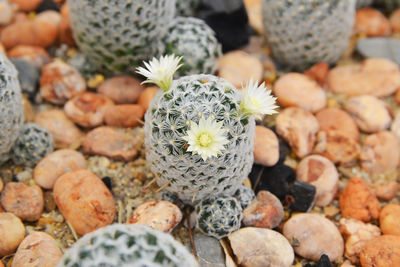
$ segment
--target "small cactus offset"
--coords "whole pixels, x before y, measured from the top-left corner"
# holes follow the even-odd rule
[[[143,225],[114,224],[95,231],[84,236],[80,239],[70,248],[65,253],[63,257],[59,262],[57,267],[76,267],[80,266],[89,267],[97,267],[101,266],[110,267],[141,267],[145,266],[160,267],[178,267],[182,266],[193,267],[199,266],[192,254],[190,254],[184,246],[178,242],[170,235]]]
[[[206,23],[199,19],[188,17],[176,17],[168,28],[168,33],[163,40],[163,44],[165,48],[164,54],[174,54],[179,56],[183,56],[184,65],[177,71],[178,77],[195,74],[212,74],[216,69],[216,61],[222,54],[221,46],[215,36],[214,32]]]
[[[374,0],[374,4],[375,4],[380,7],[381,7],[387,11],[394,11],[396,9],[400,8],[400,0]]]
[[[223,197],[205,199],[200,202],[195,206],[196,216],[196,227],[202,232],[207,235],[220,239],[239,229],[241,225],[242,216],[242,209],[239,202],[236,198],[232,197],[228,197],[222,196]]]
[[[166,190],[176,194],[185,204],[193,204],[210,195],[232,195],[242,183],[249,173],[253,163],[255,120],[253,115],[268,114],[274,113],[274,107],[275,100],[265,88],[254,83],[250,83],[247,90],[242,93],[224,79],[211,75],[198,75],[186,76],[174,81],[172,79],[173,74],[179,67],[179,59],[172,56],[166,56],[159,60],[155,59],[149,63],[145,63],[147,69],[139,67],[138,72],[148,78],[147,82],[156,83],[161,89],[152,101],[145,117],[145,136],[146,156],[151,165],[151,169],[158,178],[157,183]]]
[[[45,129],[38,125],[34,123],[25,123],[22,127],[19,133],[18,137],[13,146],[11,156],[15,164],[19,165],[24,164],[24,165],[33,167],[37,163],[44,157],[53,151],[54,144],[52,135]]]
[[[235,197],[239,202],[240,203],[243,210],[248,207],[255,197],[255,195],[254,191],[250,188],[246,186],[242,185],[243,186],[240,186],[234,194],[233,197]]]
[[[17,137],[24,120],[24,112],[22,103],[23,103],[21,91],[16,68],[3,53],[0,53],[0,165],[9,159],[10,155],[9,153]]]
[[[265,35],[273,56],[278,62],[289,68],[302,71],[319,62],[335,63],[340,57],[347,47],[353,29],[356,0],[336,0],[332,1],[320,0],[262,0],[263,20],[265,31]]]
[[[176,0],[176,14],[177,16],[192,17],[194,16],[198,7],[200,3],[200,0]]]
[[[356,7],[359,8],[365,7],[371,5],[373,1],[374,0],[357,0]]]
[[[175,0],[68,0],[68,6],[70,10],[73,33],[80,49],[99,70],[108,73],[124,73],[133,72],[135,67],[143,60],[147,60],[159,53],[158,49],[160,46],[161,38],[166,34],[167,26],[173,18],[175,13]]]

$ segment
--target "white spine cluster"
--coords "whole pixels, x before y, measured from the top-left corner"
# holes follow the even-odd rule
[[[286,66],[300,70],[306,69],[311,65],[318,62],[323,62],[334,63],[339,59],[343,52],[347,47],[350,36],[351,36],[354,22],[356,0],[337,0],[333,1],[319,0],[263,0],[262,4],[263,8],[263,22],[265,30],[265,35],[275,59]]]

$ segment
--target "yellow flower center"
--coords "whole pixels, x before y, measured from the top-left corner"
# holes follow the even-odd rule
[[[259,107],[260,105],[260,101],[257,99],[253,97],[251,97],[251,100],[250,98],[252,105],[253,103],[254,107]]]
[[[207,133],[204,133],[200,134],[198,139],[199,143],[200,146],[203,147],[209,147],[213,140],[211,136]]]

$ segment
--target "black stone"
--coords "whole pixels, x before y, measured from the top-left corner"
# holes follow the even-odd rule
[[[320,258],[318,262],[315,264],[307,264],[303,267],[333,267],[332,263],[330,261],[328,256],[324,254],[320,257]]]
[[[290,193],[290,184],[294,182],[296,178],[295,173],[291,168],[285,165],[284,166],[282,162],[278,162],[275,166],[271,167],[265,167],[261,165],[254,164],[251,172],[249,175],[249,177],[255,190],[256,195],[260,190],[266,190],[278,197],[281,201],[285,200],[286,196]]]
[[[53,10],[58,11],[60,10],[60,6],[52,0],[43,0],[39,5],[36,10],[37,13],[49,10]]]
[[[315,201],[316,187],[308,183],[298,180],[297,179],[291,187],[290,194],[293,202],[291,206],[292,211],[296,211],[305,212],[309,211],[312,208]]]
[[[222,45],[224,52],[237,49],[249,43],[251,33],[251,29],[249,25],[246,9],[242,0],[203,0],[198,9],[197,16],[204,21],[215,31],[217,39]]]
[[[18,72],[18,77],[22,92],[26,94],[31,98],[34,98],[35,95],[38,87],[38,83],[40,78],[40,71],[39,67],[29,61],[22,58],[10,58],[11,62],[13,63],[16,68]]]
[[[102,178],[102,180],[103,182],[110,191],[112,190],[112,182],[110,177],[108,176],[106,176]]]

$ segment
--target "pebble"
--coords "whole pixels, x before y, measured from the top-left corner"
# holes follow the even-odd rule
[[[332,202],[336,195],[338,189],[339,183],[339,175],[334,164],[328,159],[324,157],[317,155],[311,155],[301,160],[297,167],[296,174],[298,179],[311,184],[316,187],[316,199],[315,206],[327,206]]]
[[[40,68],[41,68],[45,65],[51,62],[51,58],[47,52],[44,48],[38,46],[18,45],[8,51],[7,55],[11,58],[22,58],[27,60],[33,63]]]
[[[277,227],[281,222],[284,216],[284,212],[283,207],[279,199],[275,196],[269,192],[263,190],[258,192],[256,199],[252,201],[250,205],[243,211],[243,217],[242,221],[245,226],[252,226],[271,229]]]
[[[36,93],[40,76],[40,69],[38,66],[31,62],[23,58],[11,58],[10,60],[16,68],[18,72],[18,78],[22,92],[28,95],[29,96],[33,97]]]
[[[374,183],[372,188],[374,192],[379,199],[387,201],[391,200],[395,197],[396,197],[400,189],[400,188],[399,184],[395,181],[386,181],[379,180]]]
[[[128,220],[128,223],[135,224],[142,224],[147,225],[155,229],[166,232],[170,233],[181,221],[183,216],[181,210],[177,206],[170,202],[161,200],[162,201],[157,201],[147,202],[142,204],[136,208],[131,216]]]
[[[194,242],[199,261],[200,266],[205,267],[226,267],[225,262],[225,256],[223,250],[219,241],[215,238],[199,233],[194,233]],[[189,241],[185,244],[191,253],[192,251],[192,247]]]
[[[38,163],[34,169],[33,176],[35,182],[43,188],[48,189],[52,189],[57,179],[64,174],[71,171],[82,169],[87,169],[86,161],[82,154],[74,150],[68,149],[62,149],[51,153],[44,158]]]
[[[283,235],[289,240],[290,240],[296,244],[294,248],[295,252],[302,257],[316,261],[318,261],[323,254],[325,254],[329,257],[330,261],[335,261],[343,255],[344,249],[344,245],[342,237],[339,231],[333,222],[320,215],[314,214],[299,214],[292,217],[284,224],[283,231]]]
[[[365,35],[371,37],[386,36],[390,35],[391,31],[391,26],[389,20],[379,11],[375,9],[371,8],[362,8],[356,11],[354,30],[355,33]]]
[[[333,130],[338,131],[347,135],[353,139],[358,143],[360,135],[357,125],[355,121],[348,113],[341,109],[337,108],[327,108],[318,112],[315,116],[318,121],[320,127],[320,131],[326,131]]]
[[[4,183],[2,178],[0,176],[0,193],[3,191],[4,187]]]
[[[270,266],[289,267],[292,265],[294,258],[294,254],[293,249],[285,237],[275,231],[262,228],[246,227],[234,232],[228,236],[233,253],[236,257],[237,261],[240,266]]]
[[[116,210],[112,194],[102,181],[101,179],[91,172],[87,170],[75,170],[62,175],[56,182],[54,186],[54,196],[57,206],[65,218],[72,226],[79,235],[83,235],[92,231],[110,224],[114,221]]]
[[[255,130],[254,153],[254,162],[266,166],[274,166],[278,162],[279,158],[279,141],[275,133],[271,130],[265,127],[261,126],[256,126]]]
[[[400,159],[400,142],[395,134],[391,132],[387,131],[383,131],[376,134],[372,134],[365,138],[363,146],[360,155],[361,167],[365,170],[371,173],[376,174],[381,174],[395,171],[399,165]]]
[[[59,12],[52,10],[45,10],[47,11],[40,12],[35,18],[35,19],[40,20],[47,22],[52,25],[57,29],[57,36],[59,32],[59,26],[61,22],[62,18],[61,14]]]
[[[237,88],[240,89],[251,79],[255,81],[261,81],[263,74],[263,66],[261,62],[258,58],[247,53],[243,51],[238,50],[225,53],[218,61],[218,70],[219,76],[225,79],[231,83]]]
[[[119,132],[110,127],[104,126],[95,129],[88,133],[82,144],[83,150],[86,154],[95,155],[100,155],[108,157],[114,159],[114,160],[131,161],[138,156],[138,151],[136,147],[137,140],[129,135]]]
[[[108,79],[101,84],[98,89],[98,92],[109,97],[111,99],[117,104],[132,104],[137,102],[140,95],[144,89],[139,80],[130,76],[118,76],[120,77],[115,77]]]
[[[380,211],[380,204],[378,200],[372,191],[368,187],[366,183],[360,178],[355,177],[350,179],[348,183],[344,189],[341,193],[339,199],[339,204],[341,212],[343,218],[347,218],[349,217],[360,220],[364,222],[368,222],[373,219],[378,219]]]
[[[310,68],[310,69],[305,71],[304,74],[310,78],[316,81],[320,86],[325,87],[329,70],[329,64],[325,62],[319,62],[321,63],[317,63]]]
[[[46,65],[42,68],[42,75],[40,79],[40,92],[42,97],[48,101],[54,104],[63,104],[73,97],[86,90],[86,84],[84,79],[77,69],[65,63],[59,61],[55,61]]]
[[[303,74],[297,73],[287,73],[282,76],[278,79],[274,85],[273,90],[274,94],[278,99],[279,104],[283,107],[288,107],[292,106],[299,107],[305,110],[312,112],[316,112],[326,106],[326,95],[324,90],[320,86],[317,82],[311,79],[307,76]]]
[[[43,211],[44,206],[44,202],[43,193],[40,187],[36,185],[29,186],[21,182],[10,182],[6,184],[6,185],[1,195],[0,201],[3,208],[8,212],[12,212],[22,220],[32,222],[36,221],[40,218]]]
[[[375,238],[367,242],[363,248],[360,254],[360,261],[362,267],[379,267],[400,266],[400,236],[387,235],[383,235]]]
[[[72,121],[71,122],[62,110],[51,109],[51,110],[43,111],[37,114],[35,118],[34,122],[41,126],[47,130],[52,134],[55,144],[57,148],[66,148],[71,146],[84,137],[84,135],[75,125]]]
[[[398,90],[397,91],[395,95],[395,100],[399,105],[400,103],[400,89]]]
[[[331,70],[328,75],[328,86],[332,92],[349,96],[370,95],[378,97],[384,97],[393,94],[400,86],[400,70],[398,65],[390,60],[378,58],[365,59],[361,64],[338,66]]]
[[[384,235],[395,235],[400,236],[400,205],[398,204],[387,204],[382,210],[380,214],[379,221],[381,230]]]
[[[24,238],[25,234],[25,227],[19,218],[12,213],[4,212],[0,212],[0,257],[3,257],[12,254],[17,248]]]
[[[346,260],[343,262],[344,263],[339,266],[342,267],[357,267],[355,265],[351,264],[351,262],[347,260]]]
[[[317,135],[315,148],[314,149],[314,153],[319,154],[327,158],[336,164],[350,163],[355,160],[358,155],[360,151],[360,147],[357,141],[347,135],[347,134],[340,131],[332,130],[326,131],[319,131]]]
[[[303,265],[305,267],[333,267],[333,266],[328,256],[324,254],[323,254],[318,261],[314,264],[310,264],[310,263]]]
[[[315,203],[316,195],[316,188],[315,186],[305,182],[299,180],[295,180],[293,184],[291,186],[289,195],[290,195],[288,203],[292,202],[289,208],[293,211],[305,212],[309,212],[313,207]]]
[[[393,119],[391,127],[390,129],[398,138],[400,141],[400,111],[399,111],[395,114],[394,121]],[[400,93],[400,90],[399,91]],[[399,95],[400,97],[400,94]]]
[[[14,13],[14,11],[12,7],[8,1],[4,1],[0,2],[0,25],[6,25],[10,23],[13,17]]]
[[[394,38],[382,37],[377,37],[373,38],[362,38],[357,41],[356,47],[358,52],[363,56],[367,58],[382,58],[394,61],[398,64],[400,64],[400,40]]]
[[[391,26],[392,31],[395,33],[400,33],[400,9],[396,9],[391,15],[389,19]]]
[[[311,113],[307,111],[297,107],[289,107],[280,112],[276,119],[276,129],[277,133],[285,139],[289,144],[293,150],[296,155],[300,158],[304,157],[311,153],[315,143],[316,135],[319,129],[318,121]]]
[[[351,219],[341,218],[340,221],[340,231],[346,240],[345,245],[345,257],[351,261],[351,263],[358,264],[359,262],[359,255],[362,249],[366,242],[375,238],[376,237],[381,235],[380,228],[372,224],[367,224],[355,219]]]
[[[30,11],[34,11],[39,5],[43,0],[8,0],[12,3],[15,3],[18,7],[20,11],[28,12]]]
[[[367,95],[352,97],[346,102],[345,107],[346,110],[354,119],[361,131],[368,133],[374,133],[385,130],[390,127],[391,123],[391,117],[388,108],[383,101],[373,96]]]
[[[69,100],[64,106],[64,110],[67,116],[74,122],[79,125],[83,127],[95,127],[103,124],[106,112],[110,107],[115,106],[112,100],[106,96],[90,92],[84,92]]]
[[[150,103],[160,89],[158,87],[152,86],[153,87],[148,87],[143,90],[139,96],[138,100],[138,104],[142,106],[146,112],[148,108],[150,104]]]
[[[42,232],[33,232],[26,237],[20,244],[12,262],[11,267],[25,267],[29,266],[34,267],[52,267],[56,266],[58,262],[61,258],[63,254],[56,241],[53,237],[46,233]]]
[[[145,111],[141,105],[135,104],[124,104],[122,105],[117,105],[108,107],[105,112],[104,119],[107,125],[117,127],[136,127],[142,125],[144,115]]]

